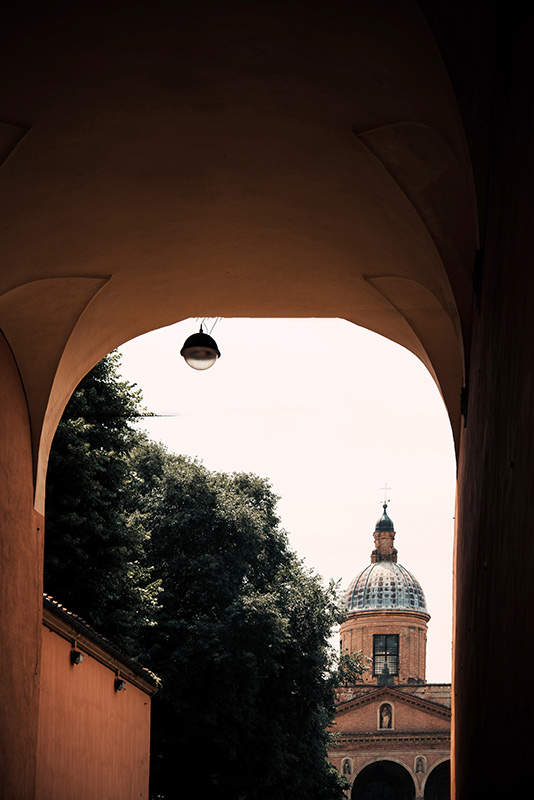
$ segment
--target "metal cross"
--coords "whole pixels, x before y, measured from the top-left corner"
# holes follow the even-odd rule
[[[391,491],[392,487],[388,487],[387,482],[385,482],[385,486],[380,488],[381,491],[384,491],[384,499],[380,502],[386,503],[390,502],[389,498],[387,498],[387,495],[388,491]]]

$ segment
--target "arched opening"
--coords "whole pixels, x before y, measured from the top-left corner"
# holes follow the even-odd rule
[[[354,782],[351,794],[351,800],[413,800],[415,796],[415,788],[413,780],[407,770],[399,764],[391,761],[383,760],[369,765],[360,772]]]
[[[428,776],[425,786],[424,794],[425,800],[450,800],[451,795],[450,764],[450,759],[439,764],[432,770]]]
[[[383,467],[387,462],[387,452],[393,441],[402,465],[406,470],[408,458],[415,456],[409,450],[408,443],[403,445],[395,441],[395,430],[396,424],[386,406],[381,407],[382,412],[376,420],[372,422],[369,415],[372,403],[376,404],[382,397],[391,405],[397,403],[404,407],[411,408],[417,401],[420,405],[418,412],[400,426],[409,430],[417,424],[417,416],[425,416],[422,410],[425,392],[421,386],[411,394],[402,383],[402,377],[407,386],[411,384],[412,374],[408,370],[409,364],[414,364],[424,377],[433,394],[441,412],[443,412],[442,404],[434,385],[423,366],[406,351],[373,334],[360,330],[361,340],[359,347],[354,346],[350,333],[359,333],[355,326],[336,319],[340,329],[328,345],[337,357],[332,356],[325,382],[331,392],[343,394],[338,384],[332,385],[336,374],[340,376],[344,367],[346,372],[359,374],[358,384],[360,393],[367,387],[368,395],[366,413],[362,413],[356,402],[357,398],[351,395],[344,399],[348,410],[343,419],[346,450],[350,460],[347,465],[341,465],[316,454],[316,471],[320,473],[323,483],[328,473],[356,469],[358,463],[367,461],[362,452],[364,429],[370,428],[370,447],[376,447],[378,439]],[[165,400],[168,405],[164,408],[154,406],[153,401],[149,404],[151,409],[164,412],[171,412],[171,415],[153,419],[155,425],[164,426],[174,424],[181,427],[176,447],[180,448],[185,430],[190,427],[193,441],[197,430],[197,423],[211,416],[217,415],[226,398],[221,398],[221,392],[214,391],[214,384],[210,385],[206,383],[206,379],[221,377],[235,361],[240,368],[241,383],[231,388],[241,404],[245,398],[246,406],[254,396],[260,396],[262,406],[266,403],[266,381],[275,383],[266,365],[267,347],[262,347],[262,362],[259,374],[250,372],[248,354],[240,353],[234,341],[231,347],[229,341],[223,346],[225,335],[225,321],[223,320],[215,334],[224,354],[214,370],[202,376],[186,367],[178,355],[179,347],[185,334],[173,336],[174,342],[170,353],[165,352],[165,356],[161,364],[154,365],[155,358],[163,348],[161,337],[166,331],[160,331],[160,346],[147,343],[147,350],[150,354],[150,366],[155,368],[166,382],[171,374],[177,374],[178,378],[178,386],[167,385],[164,390]],[[191,412],[191,401],[184,390],[185,379],[189,376],[206,403],[194,416]],[[282,390],[282,395],[291,407],[296,402],[293,398],[294,384],[289,387],[287,372],[276,383]],[[234,430],[231,435],[234,440],[239,434],[239,428],[244,427],[243,417],[245,409],[241,408],[241,414],[233,418]],[[348,440],[348,432],[345,421],[354,417],[354,430],[351,434],[359,432],[356,441]],[[257,330],[254,324],[255,320],[243,320],[243,331],[245,335]],[[309,336],[286,337],[286,341],[305,341],[315,347],[317,343]],[[350,481],[343,493],[352,505],[355,491],[361,491],[354,486],[351,492]],[[287,460],[287,443],[285,451],[280,442],[276,460]],[[373,497],[373,514],[365,525],[366,531],[374,519],[374,506],[378,504],[378,491]],[[283,320],[270,320],[274,334],[277,328],[285,328]],[[371,376],[363,367],[369,361],[375,361],[374,370]],[[299,422],[299,414],[290,413],[290,421],[294,429]],[[295,366],[290,351],[286,366],[294,370]],[[384,350],[379,353],[370,346],[372,342],[380,345]],[[323,536],[329,527],[324,526],[319,532],[322,540],[330,538]],[[386,430],[379,431],[384,421],[384,411],[388,420]],[[345,549],[345,554],[353,561],[352,547]],[[396,387],[394,392],[382,391],[390,385]],[[364,546],[366,560],[370,544],[369,540]],[[421,487],[416,480],[415,493],[421,493]],[[442,413],[444,427],[448,430],[446,415]],[[332,438],[333,431],[330,426],[327,428],[328,438]],[[428,471],[428,462],[419,455],[419,461],[423,461]],[[322,352],[314,357],[320,361],[324,359]],[[413,531],[407,531],[403,541],[407,542],[409,533],[413,535]],[[321,319],[322,327],[328,327],[328,321]],[[261,378],[261,372],[267,373],[263,378],[263,383],[257,383]],[[243,395],[249,383],[249,393],[244,399]],[[302,375],[299,371],[295,382],[302,380]],[[398,496],[402,491],[402,487],[396,484]],[[369,459],[373,458],[372,451],[366,451]],[[138,379],[134,372],[128,376],[132,379]],[[352,541],[355,532],[353,526],[350,532]],[[271,350],[274,349],[273,337],[271,334]],[[339,567],[339,550],[335,576]],[[221,420],[219,416],[216,421],[220,427]],[[453,470],[451,476],[451,491],[453,483]],[[382,484],[377,482],[374,492]],[[326,420],[333,415],[325,413]],[[370,469],[368,460],[364,469]],[[352,571],[355,567],[353,562],[349,569]],[[452,462],[452,445],[449,455]],[[326,572],[325,577],[329,578],[331,573]],[[339,342],[343,343],[344,347],[339,347]],[[243,467],[249,466],[245,460]],[[378,473],[382,481],[382,471]],[[141,388],[145,381],[140,380]],[[143,425],[151,419],[141,422]],[[338,527],[331,522],[331,527]],[[306,321],[298,321],[301,325]],[[310,448],[309,456],[314,448]],[[256,335],[252,337],[257,342]],[[229,442],[226,449],[230,449]]]
[[[269,478],[279,499],[279,511],[293,548],[322,578],[340,580],[343,589],[369,560],[375,518],[378,514],[385,479],[393,490],[390,497],[398,532],[399,560],[422,581],[432,619],[429,632],[427,680],[432,683],[450,683],[452,599],[452,548],[455,478],[454,450],[449,422],[439,392],[424,365],[405,349],[376,334],[339,319],[221,319],[213,333],[223,354],[218,364],[201,375],[185,365],[178,350],[197,324],[192,319],[132,340],[120,348],[123,376],[142,387],[145,407],[163,416],[143,419],[138,425],[173,451],[201,459],[207,468],[223,472],[245,471]]]

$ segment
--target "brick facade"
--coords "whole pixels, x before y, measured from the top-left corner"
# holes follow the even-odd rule
[[[340,629],[340,647],[343,652],[361,653],[367,670],[358,684],[338,689],[338,704],[329,759],[349,781],[347,796],[354,800],[390,797],[394,800],[449,800],[450,794],[451,685],[447,684],[429,684],[425,683],[427,624],[430,618],[421,588],[413,576],[400,566],[375,574],[366,569],[351,583],[346,596],[348,615]],[[377,523],[371,562],[379,570],[383,562],[397,564],[397,552],[393,545],[395,533],[384,504],[384,514]],[[387,662],[391,670],[380,670],[379,648],[374,646],[374,636],[393,644],[392,654]],[[408,611],[407,603],[417,607]]]

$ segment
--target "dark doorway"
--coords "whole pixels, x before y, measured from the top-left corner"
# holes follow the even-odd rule
[[[430,774],[427,781],[424,794],[425,800],[450,800],[450,761],[446,761],[438,765]]]
[[[415,790],[413,781],[405,768],[391,761],[379,761],[368,766],[358,775],[353,785],[351,800],[415,800]]]

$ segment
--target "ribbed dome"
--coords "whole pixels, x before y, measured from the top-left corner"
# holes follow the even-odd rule
[[[392,561],[379,561],[368,566],[351,582],[345,595],[345,603],[347,612],[371,610],[399,610],[418,611],[428,614],[424,593],[419,583],[412,574],[401,565]]]

